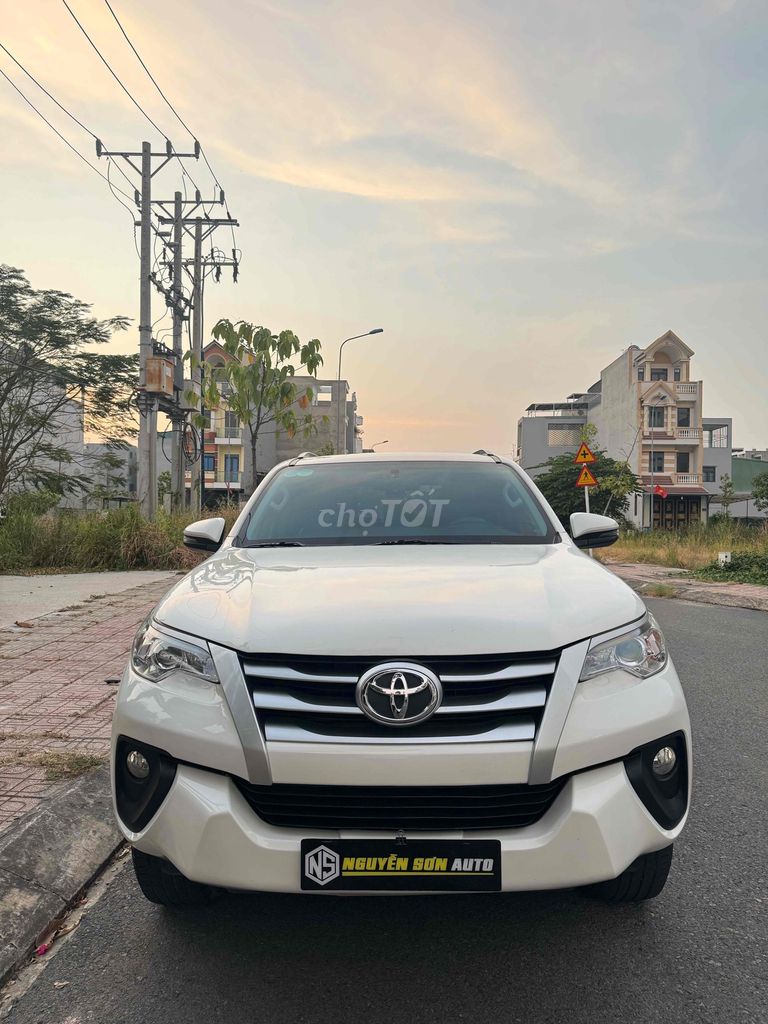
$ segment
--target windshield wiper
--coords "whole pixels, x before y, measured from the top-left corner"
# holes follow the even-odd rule
[[[252,542],[246,545],[249,547],[254,548],[267,548],[290,547],[305,546],[302,542],[291,540],[278,540],[278,541]]]
[[[405,538],[396,538],[375,542],[379,545],[417,545],[440,544],[454,544],[458,542],[448,539]]]

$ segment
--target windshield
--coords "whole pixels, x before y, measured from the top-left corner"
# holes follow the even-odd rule
[[[514,544],[551,543],[556,533],[537,500],[521,478],[506,464],[438,461],[369,461],[306,466],[300,464],[281,470],[257,500],[236,543],[245,546],[438,543],[510,543]]]

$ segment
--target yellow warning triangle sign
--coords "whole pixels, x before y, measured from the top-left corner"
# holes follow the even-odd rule
[[[594,463],[596,458],[586,443],[582,442],[574,459],[574,463],[578,465],[584,465]]]
[[[597,481],[587,465],[583,465],[575,486],[580,487],[593,486],[597,484]]]

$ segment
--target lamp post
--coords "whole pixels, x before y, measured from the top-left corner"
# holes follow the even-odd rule
[[[359,335],[349,337],[342,342],[339,349],[338,369],[337,378],[338,400],[337,434],[336,443],[337,454],[340,454],[342,430],[341,427],[345,405],[345,395],[343,400],[341,389],[341,378],[342,356],[344,346],[350,341],[376,334],[383,333],[383,328],[376,328]]]
[[[389,441],[387,440],[382,440],[371,445],[371,452],[375,451],[375,447],[383,445],[389,443]]]

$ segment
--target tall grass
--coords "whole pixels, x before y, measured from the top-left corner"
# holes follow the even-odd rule
[[[154,523],[143,520],[134,506],[100,513],[50,512],[41,515],[30,509],[16,509],[0,523],[0,573],[20,573],[43,570],[66,571],[88,571],[142,569],[187,569],[201,561],[199,556],[183,547],[183,528],[196,517],[188,513],[160,513]],[[206,515],[224,515],[230,528],[239,511],[234,504]]]
[[[618,542],[601,554],[603,560],[642,563],[650,563],[693,570],[699,570],[716,562],[719,551],[730,551],[735,554],[749,554],[768,558],[768,530],[765,526],[757,527],[747,527],[739,523],[721,520],[714,524],[696,526],[678,531],[627,532],[622,534]]]

